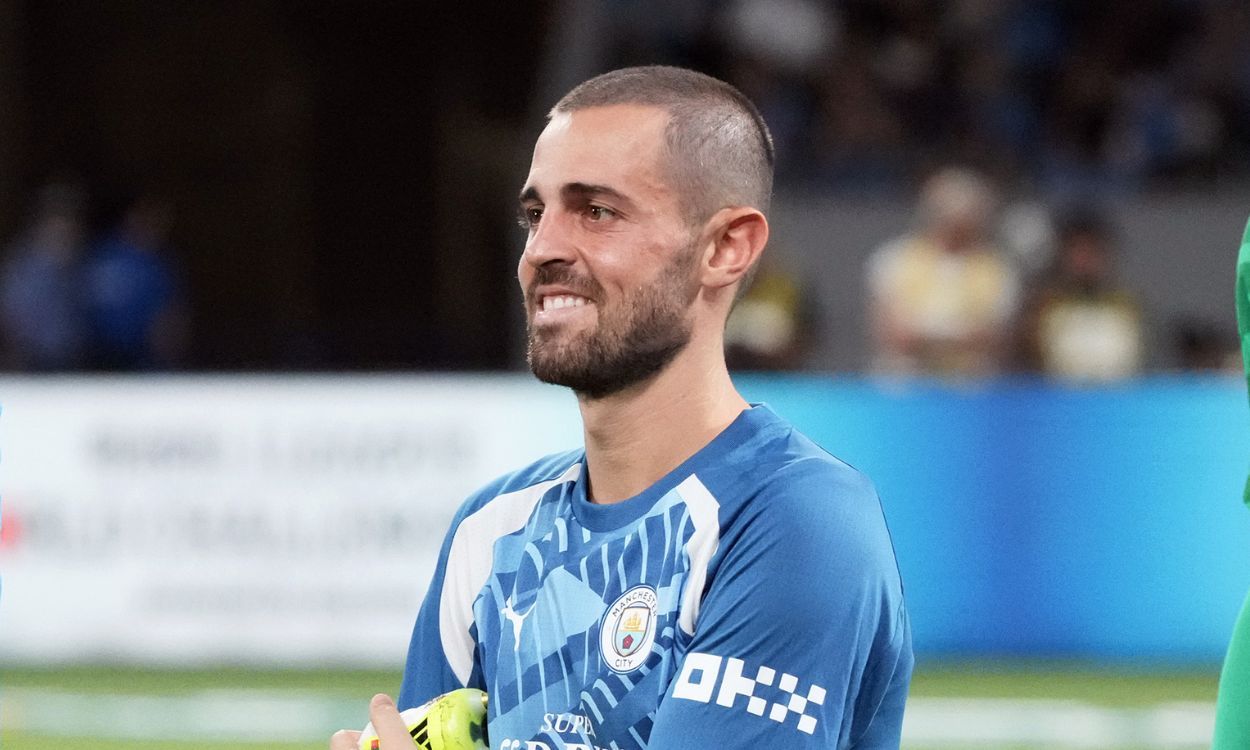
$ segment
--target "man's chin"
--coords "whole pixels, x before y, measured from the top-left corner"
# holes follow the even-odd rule
[[[567,387],[583,398],[600,399],[630,390],[650,381],[667,366],[690,340],[687,331],[684,335],[665,341],[658,337],[648,340],[637,346],[614,351],[602,351],[595,341],[576,338],[569,342],[559,342],[544,336],[531,334],[527,355],[531,371],[537,379],[545,383]]]
[[[531,349],[528,360],[531,372],[540,382],[570,388],[580,396],[599,398],[620,390],[619,384],[613,379],[604,379],[605,371],[602,367],[595,367],[585,362],[580,362],[575,354],[564,350],[552,350],[537,352]]]
[[[616,381],[606,381],[600,378],[589,378],[581,374],[571,374],[566,372],[556,373],[544,372],[533,370],[535,376],[538,380],[547,384],[569,388],[580,399],[599,400],[625,391],[635,384]]]
[[[607,363],[596,366],[585,365],[580,367],[570,367],[567,359],[556,362],[535,360],[530,358],[530,370],[540,382],[570,388],[581,399],[597,400],[623,393],[642,386],[654,378],[663,367],[658,365],[644,369],[633,367],[613,367]]]
[[[539,381],[549,384],[570,387],[574,387],[586,379],[584,371],[568,367],[568,361],[556,358],[545,358],[540,360],[530,357],[529,364],[531,372]]]

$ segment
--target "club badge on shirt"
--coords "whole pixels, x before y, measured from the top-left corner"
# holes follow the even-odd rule
[[[605,613],[600,628],[600,650],[605,663],[609,668],[618,673],[630,672],[642,666],[650,655],[655,636],[657,613],[657,595],[655,589],[647,585],[639,585],[628,590],[615,600]]]

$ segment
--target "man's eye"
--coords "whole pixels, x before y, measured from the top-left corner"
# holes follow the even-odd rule
[[[523,208],[518,217],[518,222],[522,228],[529,229],[537,225],[541,219],[543,214],[543,209],[538,207]]]
[[[615,216],[615,212],[608,208],[600,206],[592,205],[587,207],[587,213],[591,220],[596,222],[605,220]]]

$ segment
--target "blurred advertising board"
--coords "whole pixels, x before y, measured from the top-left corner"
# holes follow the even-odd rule
[[[582,441],[575,400],[563,389],[540,385],[527,376],[396,376],[0,379],[0,663],[104,662],[375,666],[398,667],[446,528],[463,498],[499,474]],[[1033,656],[1189,663],[1218,661],[1250,582],[1250,513],[1239,500],[1250,458],[1250,427],[1244,383],[1238,377],[1160,378],[1092,389],[1010,380],[964,385],[819,377],[743,376],[738,381],[748,399],[767,403],[832,452],[871,475],[880,492],[902,571],[917,652],[923,657]]]
[[[574,400],[568,394],[521,379],[427,378],[244,378],[195,378],[0,380],[0,535],[0,660],[30,662],[91,661],[398,664],[445,531],[456,508],[469,492],[509,468],[581,441]]]

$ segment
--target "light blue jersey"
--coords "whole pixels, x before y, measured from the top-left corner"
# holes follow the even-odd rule
[[[490,697],[489,729],[492,750],[808,748],[897,748],[913,657],[899,574],[877,494],[865,476],[825,452],[764,406],[757,406],[745,411],[707,446],[643,493],[618,504],[596,505],[587,500],[584,451],[555,455],[489,485],[466,502],[453,521],[413,634],[399,705],[403,709],[466,685],[486,690]]]

